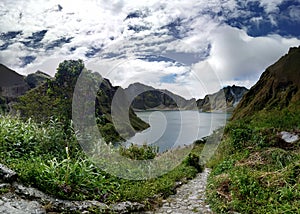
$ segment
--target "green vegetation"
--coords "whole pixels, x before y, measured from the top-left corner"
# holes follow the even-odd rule
[[[242,213],[300,213],[300,140],[292,144],[284,142],[278,134],[282,131],[286,131],[299,133],[300,127],[300,114],[299,103],[292,103],[284,109],[263,110],[251,116],[246,117],[242,119],[232,121],[226,126],[224,138],[214,158],[209,162],[208,166],[213,168],[212,172],[210,176],[207,191],[209,202],[215,212],[220,213],[235,211]]]
[[[261,76],[259,80],[245,95],[241,101],[238,105],[233,113],[233,119],[239,119],[244,117],[253,115],[255,112],[263,110],[271,110],[276,109],[281,110],[289,106],[289,103],[294,102],[300,101],[300,83],[299,79],[300,73],[300,47],[296,48],[290,48],[289,53],[280,58],[277,62],[267,68],[265,72]]]
[[[7,110],[7,103],[5,98],[0,96],[0,114],[3,113],[5,113]]]
[[[134,160],[143,160],[154,159],[156,156],[158,152],[158,148],[157,147],[147,146],[145,143],[143,146],[139,147],[138,145],[132,144],[131,144],[129,148],[121,147],[120,148],[120,154],[125,157],[127,157]]]
[[[29,87],[31,88],[35,88],[40,85],[41,85],[46,82],[52,78],[48,75],[40,71],[35,72],[37,73],[32,73],[25,77],[25,80]]]
[[[72,115],[72,99],[76,81],[82,71],[87,72],[88,77],[85,81],[89,81],[87,85],[93,85],[95,79],[101,78],[101,84],[95,100],[95,108],[96,120],[99,130],[106,142],[120,142],[122,138],[115,129],[112,121],[111,110],[112,99],[118,88],[112,86],[108,80],[103,79],[99,74],[86,71],[82,60],[69,60],[61,63],[58,68],[54,79],[48,78],[46,82],[29,91],[24,95],[18,98],[17,104],[12,107],[19,112],[19,116],[12,116],[0,115],[0,158],[1,162],[17,172],[19,176],[19,181],[25,184],[30,185],[58,198],[74,200],[82,200],[91,199],[100,201],[108,204],[121,201],[137,201],[151,206],[174,192],[178,182],[193,178],[202,169],[199,163],[199,158],[196,153],[188,156],[184,161],[171,171],[157,178],[140,181],[132,181],[113,176],[98,168],[84,152],[77,141],[78,131],[73,130]],[[120,154],[126,157],[139,160],[152,159],[157,155],[157,148],[145,146],[140,147],[133,145],[128,148],[119,147]],[[130,107],[129,111],[120,109],[122,114],[129,114],[130,122],[133,128],[138,131],[150,126],[135,115],[134,111]],[[132,129],[128,128],[130,124],[124,124],[119,120],[124,132],[132,135]],[[198,150],[202,150],[203,144],[195,146]]]
[[[24,95],[18,98],[18,103],[14,107],[15,110],[19,111],[22,118],[26,119],[30,118],[37,122],[48,122],[53,118],[64,124],[66,131],[70,125],[72,117],[72,102],[74,89],[78,78],[82,72],[86,72],[88,78],[85,79],[87,87],[96,87],[96,81],[97,79],[101,84],[97,93],[95,103],[95,112],[100,132],[107,142],[111,142],[115,143],[123,140],[114,127],[112,123],[111,112],[111,105],[114,94],[119,87],[113,87],[108,80],[104,79],[97,73],[93,73],[85,69],[84,64],[82,60],[66,60],[60,63],[55,76],[55,79],[47,79],[47,82],[29,91]],[[136,116],[132,109],[129,109],[129,117],[133,128],[137,131],[144,130],[150,126]],[[125,131],[129,136],[133,134],[130,124],[123,124]],[[87,103],[87,100],[82,99],[82,103]]]
[[[15,170],[19,175],[19,181],[37,188],[47,193],[60,198],[81,200],[86,199],[93,199],[108,203],[130,200],[148,204],[159,203],[160,199],[164,198],[173,193],[177,182],[193,178],[196,174],[201,169],[198,163],[199,158],[195,155],[190,155],[177,167],[168,173],[155,179],[151,179],[143,181],[132,181],[112,176],[98,168],[94,164],[82,151],[80,145],[77,143],[73,129],[69,126],[67,132],[65,125],[58,120],[53,119],[46,123],[36,123],[30,119],[23,121],[22,119],[8,116],[0,116],[0,158],[2,163]],[[120,147],[120,153],[128,157],[135,159],[143,159],[154,158],[156,154],[155,148],[144,146],[141,147],[133,146],[126,149]],[[200,151],[203,145],[199,145],[195,147]]]

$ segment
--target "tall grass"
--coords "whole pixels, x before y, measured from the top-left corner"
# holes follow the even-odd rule
[[[82,150],[76,139],[75,134],[71,126],[66,131],[66,126],[57,120],[53,119],[46,123],[36,123],[31,119],[24,121],[20,118],[8,116],[0,116],[0,162],[15,170],[19,175],[19,181],[37,188],[49,194],[60,198],[81,200],[86,199],[93,199],[108,203],[130,200],[145,203],[167,196],[173,193],[177,182],[193,178],[200,169],[198,164],[199,160],[195,155],[190,156],[180,165],[166,174],[155,179],[151,179],[143,181],[132,181],[112,176],[98,168],[94,164],[85,154]],[[121,147],[120,153],[128,158],[137,159],[150,159],[155,157],[157,149],[144,146],[140,148],[134,146],[127,149]]]
[[[225,129],[225,136],[214,157],[209,164],[213,169],[209,179],[209,183],[207,189],[208,199],[214,211],[218,213],[229,213],[235,211],[241,213],[300,213],[300,140],[292,144],[286,143],[280,138],[280,132],[283,131],[295,132],[299,133],[300,127],[300,110],[296,104],[282,110],[262,111],[250,117],[230,122]]]

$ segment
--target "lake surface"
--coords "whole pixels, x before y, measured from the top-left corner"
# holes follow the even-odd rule
[[[224,126],[226,122],[230,115],[223,113],[206,113],[195,111],[146,111],[142,112],[135,112],[141,119],[150,124],[150,128],[147,129],[142,132],[138,133],[127,141],[127,145],[132,143],[139,145],[147,144],[159,147],[159,152],[161,152],[174,148],[181,146],[188,145],[194,142],[195,140],[200,139],[211,134],[215,130],[220,127]]]

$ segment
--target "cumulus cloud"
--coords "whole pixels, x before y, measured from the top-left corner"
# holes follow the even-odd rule
[[[79,1],[59,0],[48,1],[42,0],[17,1],[2,0],[0,4],[0,27],[2,34],[0,34],[0,62],[24,74],[41,70],[54,76],[57,64],[65,59],[83,59],[89,69],[95,70],[111,80],[113,84],[125,87],[131,83],[138,81],[159,88],[166,88],[186,97],[202,97],[206,94],[215,92],[225,85],[237,84],[249,87],[253,85],[265,68],[274,62],[292,46],[298,46],[300,42],[297,38],[285,38],[277,34],[278,30],[265,35],[253,37],[248,35],[247,26],[242,26],[238,28],[230,26],[229,19],[239,22],[239,17],[249,17],[250,22],[258,28],[268,14],[275,27],[278,21],[275,15],[279,13],[279,6],[284,0],[249,0],[242,2],[234,0],[213,0],[207,1],[191,0],[187,1],[177,0],[172,1],[166,0],[115,0],[107,2],[103,0]],[[286,16],[292,21],[299,21],[298,13],[299,7],[291,5]],[[266,14],[259,14],[247,10],[248,2],[255,2],[263,8]],[[178,63],[166,60],[147,60],[147,56],[159,56],[173,58]],[[167,82],[162,80],[170,76],[173,81]],[[5,33],[14,32],[8,39]]]
[[[194,64],[193,67],[194,72],[196,72],[200,79],[204,79],[206,82],[210,82],[213,75],[218,76],[219,80],[219,84],[224,86],[234,84],[244,85],[250,87],[257,81],[261,73],[271,64],[278,60],[281,55],[286,54],[290,46],[297,46],[300,44],[300,40],[293,38],[289,39],[283,38],[277,35],[270,35],[266,37],[252,37],[246,34],[246,32],[242,30],[227,26],[222,26],[214,31],[211,36],[212,46],[210,56],[204,61]],[[217,87],[218,83],[213,83],[211,88]]]

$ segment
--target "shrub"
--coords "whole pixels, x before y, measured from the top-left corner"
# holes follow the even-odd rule
[[[138,160],[143,160],[154,159],[156,156],[158,152],[158,148],[157,147],[149,146],[145,144],[142,146],[131,144],[129,148],[121,147],[120,147],[119,151],[121,155],[127,157],[131,159]]]
[[[198,172],[202,172],[203,171],[203,167],[200,163],[200,159],[198,155],[191,153],[184,159],[183,163],[187,165],[187,166],[191,166],[195,168]]]

